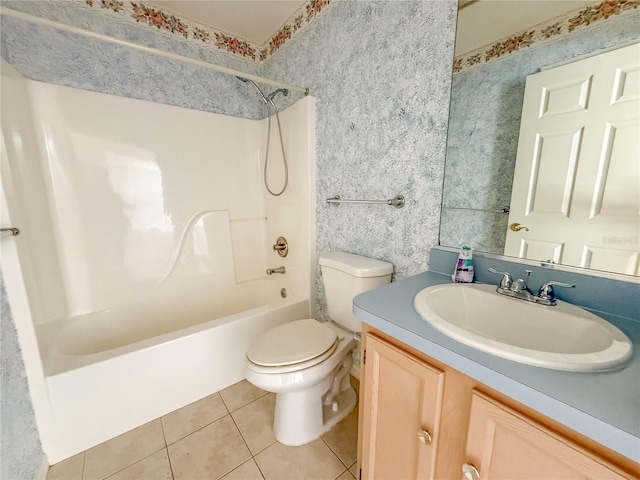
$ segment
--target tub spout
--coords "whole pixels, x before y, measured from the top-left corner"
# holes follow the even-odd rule
[[[275,268],[269,268],[266,270],[266,274],[269,275],[271,275],[275,273],[284,274],[285,272],[285,267],[283,266]]]

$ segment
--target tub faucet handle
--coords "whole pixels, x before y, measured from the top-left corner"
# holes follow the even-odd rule
[[[273,251],[277,252],[281,257],[286,257],[288,254],[288,243],[285,237],[281,236],[277,238],[276,242],[273,246]]]

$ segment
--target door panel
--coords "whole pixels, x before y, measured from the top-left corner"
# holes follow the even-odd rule
[[[509,223],[520,223],[530,230],[507,231],[505,254],[537,260],[552,260],[567,265],[580,266],[636,275],[640,274],[636,253],[640,250],[640,43],[532,75],[527,78],[512,195]]]

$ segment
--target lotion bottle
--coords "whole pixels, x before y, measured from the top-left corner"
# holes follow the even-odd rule
[[[455,271],[452,278],[455,283],[472,283],[474,278],[474,271],[472,255],[472,249],[468,246],[462,246],[459,253]]]

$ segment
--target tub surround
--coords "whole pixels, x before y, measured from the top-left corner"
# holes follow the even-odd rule
[[[289,189],[277,199],[267,199],[261,181],[267,122],[238,118],[27,80],[17,75],[9,77],[2,71],[2,124],[7,154],[3,159],[3,179],[10,188],[9,213],[24,232],[18,237],[5,239],[15,244],[16,258],[4,273],[14,314],[30,383],[41,442],[50,462],[57,462],[242,379],[245,353],[251,341],[261,332],[282,322],[311,316],[309,298],[313,296],[311,259],[315,258],[313,201],[314,183],[314,98],[305,98],[280,114],[289,160]],[[285,259],[276,256],[271,247],[278,235],[285,235],[294,247]],[[281,182],[282,154],[274,148],[269,174]],[[287,268],[287,276],[265,276],[265,269],[276,261]],[[44,278],[60,267],[60,281]],[[15,294],[24,285],[29,296],[23,300]],[[11,404],[6,411],[29,413]],[[289,291],[286,300],[279,295],[281,287]]]
[[[640,376],[640,318],[638,318],[640,285],[611,279],[601,295],[609,298],[598,298],[594,287],[608,281],[580,274],[532,268],[521,264],[500,260],[474,258],[479,280],[485,283],[497,283],[499,279],[484,273],[489,266],[509,271],[517,277],[527,268],[534,270],[529,285],[536,286],[547,280],[570,281],[577,284],[570,297],[558,288],[557,295],[559,299],[571,302],[593,311],[618,327],[630,338],[634,345],[634,352],[631,362],[623,369],[611,372],[585,373],[562,372],[519,364],[487,354],[461,344],[435,330],[416,313],[413,307],[413,298],[422,288],[451,282],[450,274],[455,264],[455,252],[433,249],[431,257],[431,270],[423,273],[357,296],[354,300],[354,313],[364,322],[381,331],[513,399],[636,462],[640,462],[640,425],[637,421],[637,407],[640,403],[640,386],[637,380]]]

